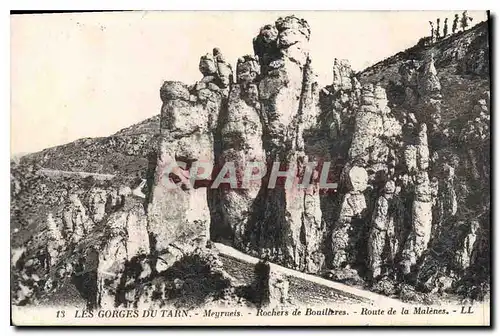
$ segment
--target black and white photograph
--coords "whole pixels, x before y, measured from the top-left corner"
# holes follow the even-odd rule
[[[11,323],[16,326],[114,325],[147,326],[389,326],[490,326],[491,279],[491,137],[490,124],[491,80],[491,18],[488,10],[423,11],[120,11],[11,14],[10,280]]]

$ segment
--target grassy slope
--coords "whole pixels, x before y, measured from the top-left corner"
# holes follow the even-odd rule
[[[449,122],[461,115],[467,114],[472,104],[484,91],[489,90],[490,84],[490,79],[487,73],[480,75],[467,73],[463,69],[463,61],[455,59],[454,52],[467,52],[469,43],[473,43],[472,47],[487,49],[488,22],[481,22],[469,30],[458,33],[440,41],[431,46],[415,46],[386,59],[358,73],[361,83],[379,83],[386,88],[400,85],[400,77],[398,73],[399,68],[404,61],[413,59],[422,61],[432,53],[434,56],[436,69],[441,82],[444,106],[442,113],[443,122]],[[395,99],[388,91],[388,96],[390,103],[394,103]]]
[[[46,149],[36,153],[26,155],[20,159],[21,164],[35,163],[42,167],[51,169],[122,175],[129,176],[144,175],[148,165],[148,155],[155,149],[156,137],[159,131],[159,117],[158,115],[124,129],[108,137],[80,139],[70,143]]]

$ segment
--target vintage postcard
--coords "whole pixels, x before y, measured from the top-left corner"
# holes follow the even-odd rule
[[[269,326],[368,326],[372,325],[489,326],[491,273],[490,40],[489,11],[418,11],[176,12],[158,11],[26,14],[11,14],[11,322],[17,326],[149,325],[164,326]]]

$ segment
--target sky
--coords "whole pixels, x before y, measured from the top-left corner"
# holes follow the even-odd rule
[[[310,55],[321,85],[328,85],[332,80],[333,58],[348,59],[356,72],[416,44],[421,37],[430,35],[429,20],[448,17],[450,32],[455,11],[368,11],[336,11],[273,12],[269,11],[195,12],[138,11],[134,12],[11,15],[11,154],[39,151],[45,148],[67,143],[83,137],[106,136],[159,113],[161,105],[159,90],[164,80],[179,80],[191,85],[203,77],[198,69],[199,57],[218,47],[235,68],[237,58],[246,54],[253,54],[252,39],[263,25],[274,22],[278,17],[290,14],[306,19],[311,26]],[[486,12],[469,11],[474,24],[486,20]]]

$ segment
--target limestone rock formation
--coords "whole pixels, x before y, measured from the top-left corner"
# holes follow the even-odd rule
[[[19,289],[14,296],[16,301],[44,301],[70,282],[81,284],[82,295],[86,302],[86,307],[92,309],[99,306],[115,307],[116,293],[127,262],[138,256],[150,253],[146,217],[143,206],[130,195],[130,187],[109,187],[102,186],[90,188],[86,194],[70,193],[63,205],[55,209],[47,215],[47,235],[31,242],[28,249],[18,256],[16,262],[20,267],[20,276]],[[33,254],[38,244],[43,244],[44,248]]]
[[[212,82],[218,86],[223,89],[228,87],[233,81],[233,73],[231,65],[227,63],[224,57],[221,52],[219,48],[214,48],[212,54],[206,54],[200,58],[199,69],[204,76],[201,82],[206,83]]]
[[[305,134],[316,127],[318,111],[318,91],[314,73],[312,69],[307,46],[310,35],[309,25],[303,20],[293,17],[285,17],[276,21],[277,34],[277,45],[281,56],[269,66],[274,69],[264,73],[259,85],[263,120],[264,145],[268,162],[280,162],[283,168],[292,172],[290,178],[296,178],[303,175],[307,162],[318,159],[318,153],[306,144]],[[278,183],[274,189],[268,189],[264,196],[267,217],[260,221],[261,228],[260,237],[272,235],[275,241],[260,238],[259,248],[266,250],[274,246],[279,246],[274,260],[280,259],[290,267],[315,272],[321,268],[324,258],[320,252],[322,241],[319,194],[313,185],[306,190],[295,187],[297,182],[293,182],[292,189],[285,183]],[[273,220],[274,214],[284,214]],[[320,160],[324,154],[320,152],[319,156]]]
[[[252,303],[244,294],[257,288],[241,288],[225,273],[209,240],[226,243],[245,253],[291,268],[392,295],[419,297],[415,290],[440,295],[447,291],[482,299],[489,280],[490,216],[490,103],[486,38],[478,27],[430,46],[417,46],[356,74],[346,60],[333,60],[333,79],[331,85],[319,87],[308,45],[312,33],[307,21],[289,15],[261,28],[253,42],[254,54],[238,58],[235,72],[217,47],[199,59],[200,80],[192,85],[167,80],[160,89],[161,114],[106,138],[78,140],[70,144],[31,154],[11,165],[11,209],[13,245],[13,301],[19,305],[55,300],[52,296],[68,286],[74,286],[88,309],[145,306],[152,308],[173,305],[193,308],[202,304],[233,303],[244,305],[287,305],[289,280],[271,269],[259,287],[264,296]],[[218,173],[222,170],[236,175],[235,186]],[[41,173],[42,167],[56,171],[51,177]],[[219,177],[223,181],[215,188],[210,188]]]
[[[351,189],[344,197],[340,211],[339,218],[333,229],[332,238],[332,267],[336,268],[348,266],[356,261],[357,253],[357,244],[361,236],[363,219],[366,215],[366,209],[367,207],[365,195],[363,193],[366,189],[368,185],[368,174],[364,168],[355,166],[349,172],[349,181]]]
[[[97,296],[97,303],[99,307],[106,308],[111,308],[115,307],[115,303],[120,284],[126,269],[127,263],[140,256],[150,254],[150,248],[146,219],[144,208],[138,204],[125,207],[126,211],[120,211],[112,214],[108,221],[110,238],[104,247],[102,251],[96,252],[98,254],[97,269],[97,279],[98,283]]]
[[[148,211],[148,229],[153,237],[154,248],[161,253],[169,251],[169,245],[182,237],[186,247],[204,246],[209,238],[210,212],[206,201],[207,193],[206,188],[197,188],[191,185],[193,180],[202,176],[209,177],[211,172],[199,172],[200,168],[212,168],[214,163],[214,135],[222,102],[225,97],[225,89],[232,81],[232,69],[224,60],[219,50],[215,49],[212,55],[201,56],[199,68],[205,77],[192,88],[178,82],[165,82],[160,91],[163,103],[160,124],[161,138]],[[179,166],[178,162],[182,162],[183,167]]]
[[[417,278],[425,290],[434,291],[442,286],[439,279],[444,278],[449,280],[446,290],[456,290],[463,293],[465,289],[464,282],[471,281],[466,279],[488,276],[484,273],[484,264],[488,259],[485,252],[486,233],[489,229],[488,218],[484,211],[483,202],[489,202],[489,195],[479,186],[489,179],[489,175],[483,168],[487,158],[477,152],[473,156],[470,150],[466,150],[461,153],[451,153],[444,147],[437,154],[438,159],[434,164],[435,168],[432,172],[435,176],[437,191],[434,196],[433,219],[433,230],[430,248],[431,253],[427,254],[422,261]],[[472,117],[459,130],[450,132],[450,137],[457,136],[460,146],[467,147],[482,148],[481,153],[488,151],[489,145],[488,135],[489,105],[488,92],[483,92],[471,103]],[[477,202],[470,203],[465,200],[467,196],[477,198]],[[475,182],[467,186],[465,180]],[[477,213],[473,218],[470,213]]]
[[[63,214],[63,220],[66,233],[67,231],[67,236],[70,236],[74,243],[78,243],[85,235],[91,231],[93,224],[87,214],[87,210],[85,208],[77,195],[75,194],[69,196],[66,208]]]
[[[402,240],[402,232],[404,225],[403,205],[397,194],[397,188],[394,181],[390,180],[385,184],[383,193],[378,199],[374,209],[368,244],[369,267],[372,273],[372,277],[376,278],[382,274],[382,267],[394,265],[398,253],[400,249],[400,243]],[[388,245],[388,251],[384,251]]]
[[[260,73],[260,65],[255,57],[248,55],[238,59],[237,70],[237,83],[232,85],[227,107],[227,113],[222,116],[221,139],[221,152],[218,166],[222,168],[226,164],[233,164],[238,177],[238,188],[223,187],[219,192],[221,213],[224,226],[230,227],[235,246],[242,248],[246,245],[249,224],[255,201],[261,187],[261,179],[266,172],[261,170],[266,169],[265,163],[266,159],[262,141],[262,125],[260,117],[260,108],[258,87],[256,82]],[[223,230],[223,226],[219,226],[217,230]]]
[[[394,169],[396,165],[396,154],[393,148],[395,144],[399,143],[402,133],[401,125],[392,115],[390,109],[387,105],[387,98],[384,88],[367,83],[361,91],[359,111],[355,114],[352,140],[347,155],[347,163],[344,168],[341,181],[342,188],[346,193],[342,201],[336,223],[333,227],[332,242],[332,260],[331,267],[335,269],[359,265],[363,257],[361,242],[365,237],[369,240],[368,255],[368,264],[375,278],[379,275],[383,257],[379,246],[386,241],[385,234],[390,237],[392,248],[396,249],[391,254],[390,260],[394,259],[400,244],[401,237],[395,237],[395,231],[399,232],[400,228],[393,228],[394,217],[400,217],[399,213],[388,213],[386,194],[381,195],[374,210],[371,207],[371,194],[379,188],[380,180],[388,179],[395,174]],[[373,215],[373,223],[369,225],[370,219]]]
[[[62,233],[62,228],[56,222],[52,213],[49,213],[47,217],[48,240],[47,245],[47,252],[49,259],[48,264],[53,267],[58,261],[61,253],[64,248],[65,244],[64,237]]]
[[[405,105],[417,118],[419,122],[428,124],[432,132],[436,132],[440,129],[442,109],[442,102],[441,85],[435,65],[434,55],[432,53],[423,61],[410,60],[402,64],[399,70],[400,77],[406,91],[405,96]]]
[[[356,84],[353,70],[352,70],[348,60],[340,60],[340,61],[335,58],[333,68],[333,88],[335,91],[340,90],[352,90],[355,88]]]
[[[260,34],[254,41],[254,49],[261,63],[262,77],[259,83],[259,93],[262,106],[262,117],[268,141],[265,146],[270,158],[279,158],[286,154],[282,150],[289,151],[294,149],[296,119],[299,109],[303,80],[303,70],[308,62],[308,44],[310,33],[310,29],[307,22],[292,16],[276,20],[275,29],[277,33],[275,40],[267,42],[269,31],[263,28]],[[275,45],[269,50],[269,44]]]
[[[390,111],[387,105],[387,97],[383,88],[369,84],[364,86],[362,92],[362,105],[359,112],[356,116],[355,128],[351,146],[349,150],[349,159],[363,162],[364,165],[372,165],[376,171],[379,168],[385,169],[380,164],[386,164],[390,153],[386,141],[401,136],[401,127],[395,118],[389,115]]]

